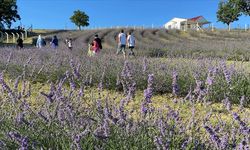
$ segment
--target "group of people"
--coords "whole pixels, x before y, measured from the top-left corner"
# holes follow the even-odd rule
[[[132,32],[128,32],[128,37],[124,32],[124,30],[121,30],[117,37],[117,41],[118,45],[116,54],[118,55],[122,52],[125,59],[126,57],[126,45],[128,46],[129,50],[130,50],[129,55],[135,56],[135,54],[133,50],[135,47],[135,38],[132,34]],[[102,48],[101,40],[98,36],[96,33],[94,40],[89,44],[88,56],[93,56],[99,53]]]
[[[37,48],[41,48],[45,46],[46,46],[46,42],[44,38],[43,39],[41,35],[39,35],[36,42],[36,46]],[[54,36],[53,36],[51,41],[50,44],[52,47],[53,48],[57,48],[58,46],[58,39],[56,35]]]
[[[128,47],[130,51],[128,55],[136,56],[133,50],[135,47],[135,38],[132,33],[133,32],[128,32],[128,34],[127,36],[124,32],[124,30],[121,30],[117,37],[117,41],[118,45],[116,54],[118,55],[122,52],[125,59],[126,57],[126,46]],[[89,56],[93,56],[98,54],[102,48],[102,42],[100,38],[99,39],[98,34],[95,34],[94,39],[89,45],[88,54]],[[43,39],[41,35],[39,35],[36,42],[36,47],[41,48],[45,46],[46,46],[46,42],[44,38]],[[54,36],[53,36],[51,41],[50,44],[52,48],[57,48],[58,46],[58,39],[56,35]],[[73,48],[72,39],[70,38],[66,38],[65,43],[67,45],[68,49],[72,50]],[[17,47],[19,48],[23,48],[23,40],[19,37],[17,40]]]
[[[118,35],[117,41],[118,41],[117,55],[121,52],[123,53],[125,59],[126,57],[126,50],[125,52],[126,45],[128,46],[129,50],[130,50],[129,55],[131,55],[135,56],[135,54],[133,50],[135,46],[135,38],[132,34],[132,32],[129,32],[127,37],[126,34],[125,35],[124,30],[121,30],[119,34]]]
[[[45,46],[46,46],[46,42],[44,38],[43,39],[41,35],[39,35],[36,42],[36,46],[37,48],[41,48]],[[57,36],[53,36],[51,41],[50,44],[52,47],[53,48],[57,48],[58,46],[58,41]],[[21,37],[18,37],[17,42],[16,40],[17,44],[17,48],[21,49],[22,47],[23,49],[23,41]]]

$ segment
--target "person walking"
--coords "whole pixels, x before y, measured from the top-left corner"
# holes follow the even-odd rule
[[[56,35],[54,36],[53,37],[50,43],[52,47],[53,49],[54,47],[54,49],[58,47],[58,40]]]
[[[23,49],[23,41],[19,36],[16,42],[17,42],[17,48],[21,49],[22,47]]]
[[[129,54],[130,55],[136,56],[135,55],[133,50],[135,46],[135,38],[130,31],[128,34],[127,40],[127,44],[130,51]]]
[[[36,43],[36,47],[41,48],[46,45],[46,44],[45,40],[40,36],[42,35],[39,35]]]
[[[126,44],[126,33],[125,35],[123,28],[118,35],[118,44],[117,53],[115,54],[119,55],[120,52],[122,52],[124,56],[124,60],[126,58],[126,54],[125,50]]]
[[[101,40],[98,36],[98,34],[96,34],[94,39],[89,45],[89,50],[88,54],[89,56],[93,56],[99,53],[102,48],[102,45]]]
[[[71,38],[67,40],[67,45],[70,50],[72,50],[73,46],[72,45],[72,39]]]

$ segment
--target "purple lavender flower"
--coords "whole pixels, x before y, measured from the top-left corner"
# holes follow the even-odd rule
[[[6,146],[6,144],[4,142],[0,140],[0,148],[2,148]]]
[[[0,84],[1,84],[3,89],[8,92],[9,95],[12,96],[13,96],[13,92],[9,86],[8,86],[4,80],[3,75],[4,74],[0,74]]]
[[[229,136],[230,135],[226,134],[221,138],[221,143],[220,148],[223,149],[228,149],[229,145]]]
[[[79,93],[78,94],[80,97],[84,96],[84,87],[82,86],[80,86]]]
[[[14,89],[17,90],[19,82],[21,78],[21,76],[18,76],[15,81],[14,85]]]
[[[72,137],[73,141],[77,148],[77,150],[82,150],[80,143],[81,139],[87,135],[90,131],[88,128],[86,129],[82,132],[76,135],[75,135]]]
[[[148,88],[144,90],[144,96],[147,103],[151,103],[151,101],[152,103],[151,98],[153,94],[151,93],[153,93],[151,88]]]
[[[125,61],[122,72],[121,73],[121,81],[120,81],[122,84],[124,92],[124,95],[128,95],[129,91],[129,88],[132,87],[133,81],[134,83],[133,79],[130,66],[129,65],[128,61]]]
[[[178,84],[177,85],[178,76],[178,72],[177,74],[176,70],[174,70],[172,76],[172,91],[173,95],[177,96],[177,95],[179,91]]]
[[[237,150],[249,150],[249,146],[248,146],[246,141],[244,138],[239,144],[237,147],[238,147]]]
[[[45,116],[43,112],[41,111],[39,111],[38,113],[38,117],[39,115],[45,122],[49,122],[49,117]]]
[[[211,138],[212,141],[216,144],[217,148],[219,148],[221,143],[221,141],[219,137],[214,131],[212,128],[206,125],[204,127],[209,134]]]
[[[210,86],[212,85],[214,81],[214,77],[212,76],[213,74],[213,69],[211,68],[209,68],[207,77],[206,82],[207,85]]]
[[[24,113],[22,112],[23,113],[18,113],[16,118],[16,122],[17,124],[21,124],[24,120]]]
[[[157,150],[161,150],[162,144],[163,146],[162,138],[160,137],[155,136],[154,138],[154,142],[157,148]]]
[[[228,97],[227,97],[223,100],[222,101],[222,102],[228,111],[231,111],[232,108],[230,107],[232,107]]]
[[[231,84],[231,75],[226,66],[225,62],[221,63],[221,64],[224,75],[225,78],[228,84]]]
[[[65,109],[59,108],[58,112],[57,116],[58,114],[58,119],[63,125],[63,123],[66,119],[64,110]]]
[[[71,126],[74,122],[74,118],[75,120],[74,116],[75,117],[74,115],[73,108],[70,104],[67,104],[66,109],[66,117],[68,121],[70,124]]]
[[[128,61],[125,61],[123,69],[121,73],[121,76],[126,78],[127,77],[132,77],[131,71],[129,66]]]
[[[80,65],[79,63],[77,67],[76,67],[74,62],[71,58],[70,63],[70,65],[74,76],[77,80],[78,79],[80,78],[79,67],[80,69]]]
[[[19,143],[22,143],[22,137],[18,132],[14,132],[10,131],[8,134],[8,135],[11,139],[15,140]]]
[[[146,115],[148,111],[148,107],[147,109],[148,105],[146,102],[143,102],[141,105],[141,111],[143,115]]]
[[[136,84],[133,80],[133,82],[129,87],[129,88],[128,94],[127,97],[129,101],[130,99],[135,97],[136,88]]]
[[[151,103],[152,101],[151,100],[153,93],[153,85],[154,75],[153,74],[149,74],[148,77],[148,84],[147,89],[144,90],[144,94],[145,100],[147,103]]]
[[[119,118],[120,116],[119,121],[123,121],[126,120],[126,115],[124,111],[125,110],[124,106],[125,108],[125,101],[126,103],[125,99],[121,99],[119,109],[118,108],[119,112]]]
[[[234,120],[235,120],[239,123],[241,131],[242,131],[242,134],[249,135],[250,133],[250,128],[249,126],[248,128],[246,123],[242,121],[240,117],[237,113],[233,112],[233,115],[232,113]]]
[[[70,78],[70,86],[72,91],[74,91],[76,89],[76,85],[72,78]]]
[[[97,110],[99,114],[103,114],[103,109],[100,99],[97,99],[96,102]]]
[[[25,137],[22,139],[21,146],[19,149],[20,150],[28,150],[28,139],[29,138]]]
[[[182,149],[185,150],[189,142],[189,139],[188,139],[184,140],[184,141],[181,146]]]

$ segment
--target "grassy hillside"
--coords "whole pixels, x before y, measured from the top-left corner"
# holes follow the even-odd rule
[[[250,44],[249,32],[239,31],[231,31],[231,32],[220,30],[212,32],[210,31],[196,32],[198,31],[190,31],[186,32],[177,30],[153,29],[125,29],[125,33],[132,31],[136,38],[136,54],[141,56],[156,57],[174,57],[197,58],[203,57],[220,58],[225,58],[228,60],[240,60],[249,61],[250,55]],[[103,53],[115,53],[117,45],[115,39],[121,29],[103,29],[101,30],[68,31],[64,30],[33,30],[33,34],[30,34],[29,38],[24,40],[24,43],[29,44],[34,44],[38,35],[41,34],[49,42],[53,35],[57,35],[61,43],[61,47],[66,46],[62,43],[67,37],[72,38],[75,50],[83,49],[87,49],[87,45],[93,38],[94,34],[99,34],[103,42]]]
[[[233,31],[229,32],[225,31],[214,31],[216,32],[206,31],[202,32],[190,31],[187,32],[175,30],[153,29],[135,29],[137,30],[129,29],[125,29],[125,33],[132,31],[136,38],[136,51],[137,55],[153,57],[185,57],[189,58],[208,57],[226,58],[229,60],[249,60],[250,54],[250,40],[248,32],[238,31]],[[87,49],[87,45],[93,38],[94,34],[99,34],[103,42],[103,53],[114,53],[117,46],[115,39],[120,30],[121,29],[105,29],[103,30],[96,30],[74,31],[65,31],[61,30],[59,31],[35,30],[36,34],[41,34],[48,39],[52,37],[53,35],[57,35],[61,42],[68,37],[72,38],[74,41],[74,47],[77,49]]]

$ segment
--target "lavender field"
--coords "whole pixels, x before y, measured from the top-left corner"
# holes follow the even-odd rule
[[[116,43],[115,38],[119,30],[111,29],[103,30],[67,31],[56,32],[60,41],[58,49],[51,49],[48,45],[41,49],[31,46],[18,50],[12,47],[0,47],[0,85],[0,149],[96,149],[160,149],[209,149],[250,149],[250,65],[249,61],[250,55],[250,40],[247,33],[238,31],[232,32],[217,31],[212,33],[206,32],[192,32],[168,31],[160,29],[135,30],[134,34],[136,38],[136,57],[130,57],[124,60],[122,55],[116,56]],[[97,32],[102,39],[104,48],[99,56],[93,57],[87,57],[87,45]],[[73,51],[68,50],[62,41],[69,36],[73,38]],[[56,33],[51,32],[43,35],[47,40]],[[128,28],[125,32],[132,30]]]

